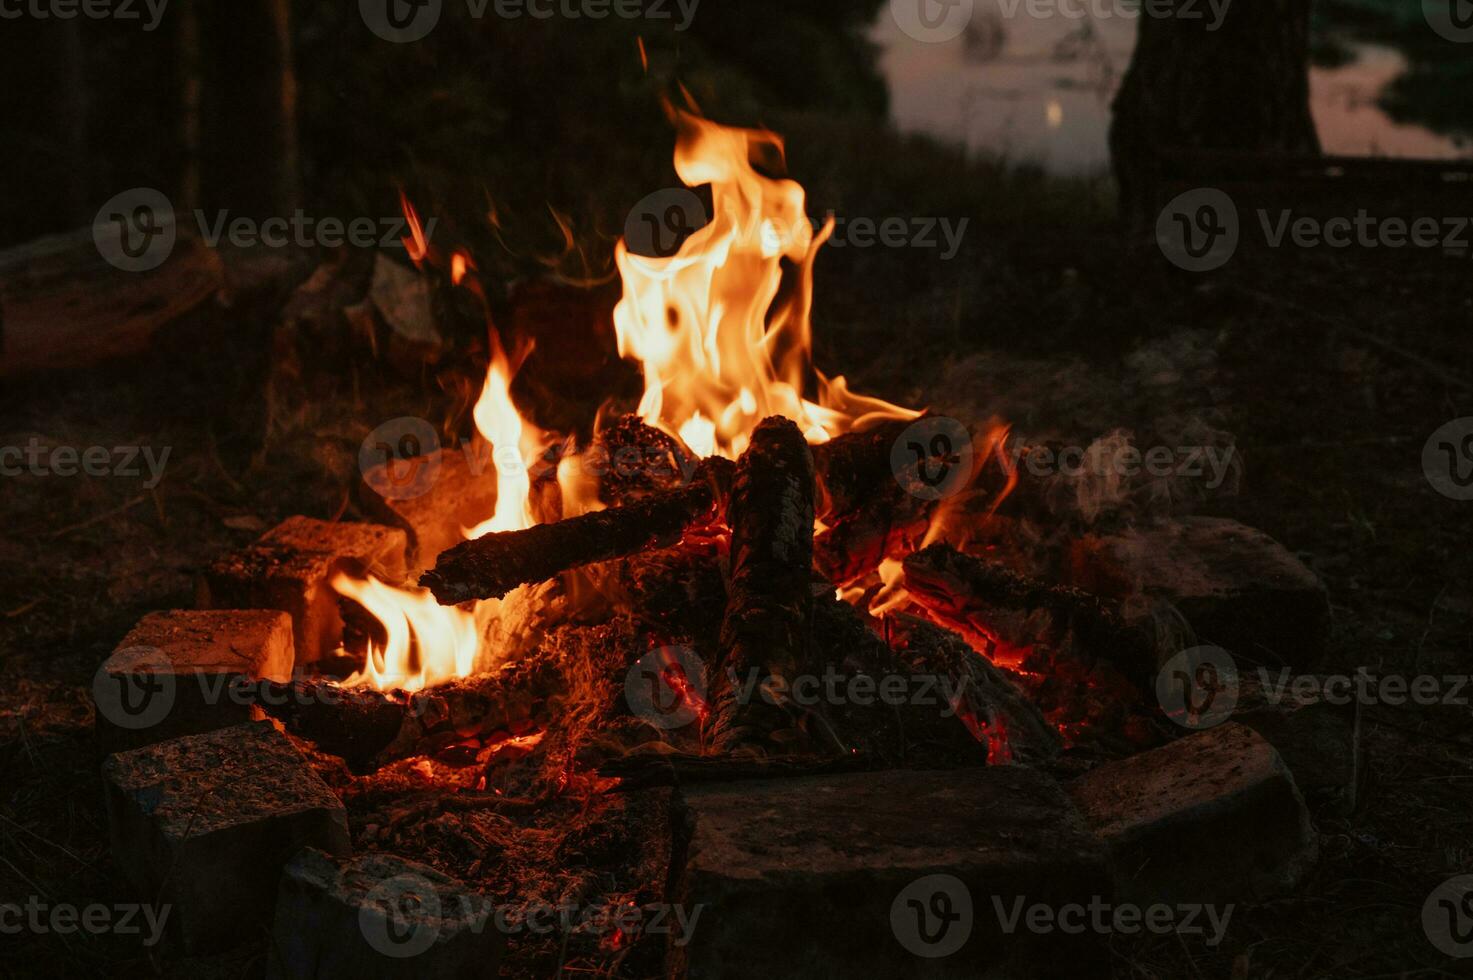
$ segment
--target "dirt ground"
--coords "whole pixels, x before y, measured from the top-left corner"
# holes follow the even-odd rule
[[[1038,182],[1032,188],[1033,220],[980,215],[955,260],[876,249],[824,257],[818,266],[818,362],[866,391],[976,419],[997,413],[1032,435],[1087,440],[1121,426],[1145,431],[1167,419],[1195,419],[1233,434],[1246,469],[1239,493],[1210,509],[1264,529],[1302,557],[1327,583],[1335,628],[1328,663],[1301,666],[1343,672],[1468,674],[1473,654],[1473,504],[1440,496],[1422,473],[1422,446],[1439,425],[1473,413],[1473,257],[1412,250],[1355,252],[1244,249],[1221,271],[1196,276],[1168,265],[1147,235],[1123,233],[1068,204],[1088,195]],[[194,576],[205,562],[293,513],[350,518],[357,441],[380,420],[362,400],[340,399],[312,430],[264,452],[259,437],[272,308],[203,311],[175,329],[148,355],[79,374],[5,381],[0,389],[0,444],[169,447],[165,477],[0,477],[0,899],[37,894],[52,902],[109,903],[130,898],[109,858],[87,691],[96,667],[141,613],[191,604]],[[1473,723],[1466,706],[1368,708],[1365,732],[1369,769],[1360,809],[1348,818],[1320,817],[1321,863],[1301,893],[1238,911],[1221,947],[1173,936],[1111,940],[1120,977],[1358,977],[1471,975],[1433,949],[1419,925],[1424,898],[1449,875],[1473,872]],[[262,942],[201,964],[161,960],[130,937],[78,934],[5,937],[7,975],[258,975],[264,966]],[[419,407],[428,414],[438,394],[422,392]]]

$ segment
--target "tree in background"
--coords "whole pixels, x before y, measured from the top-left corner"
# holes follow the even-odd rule
[[[1154,207],[1154,186],[1165,156],[1176,150],[1215,150],[1316,154],[1321,150],[1309,107],[1308,63],[1310,39],[1310,0],[1241,0],[1228,4],[1217,27],[1205,4],[1191,0],[1172,0],[1172,16],[1141,15],[1134,55],[1112,107],[1114,115],[1109,137],[1113,169],[1120,189],[1122,213],[1142,217]]]

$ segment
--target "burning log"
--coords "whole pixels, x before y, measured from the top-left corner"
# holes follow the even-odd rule
[[[1058,731],[1050,725],[1034,702],[1013,682],[1008,673],[991,663],[954,632],[911,617],[904,617],[901,627],[900,647],[911,666],[952,677],[961,697],[953,708],[970,733],[988,746],[988,764],[1037,763],[1056,755],[1062,744]]]
[[[919,548],[930,526],[934,503],[907,496],[895,484],[892,492],[879,494],[819,534],[814,543],[816,568],[831,582],[842,587],[874,571],[884,559],[903,557]]]
[[[813,448],[814,465],[819,483],[818,517],[827,520],[835,516],[854,513],[877,493],[897,486],[892,466],[892,448],[905,430],[915,422],[910,419],[899,419],[881,423],[863,431],[846,433]]]
[[[512,532],[493,533],[457,545],[440,556],[435,568],[422,576],[419,583],[430,590],[441,604],[450,605],[474,599],[501,597],[522,584],[543,581],[571,569],[673,544],[687,527],[710,520],[721,499],[731,464],[719,458],[703,461],[690,485],[652,495],[624,506]]]
[[[969,637],[999,638],[1019,647],[1041,642],[1057,645],[1070,634],[1087,652],[1147,673],[1155,668],[1150,639],[1127,624],[1119,604],[1073,588],[1044,584],[1001,565],[936,544],[912,555],[904,561],[904,584],[913,599],[937,620]]]
[[[256,704],[279,721],[293,734],[311,741],[324,751],[342,758],[355,773],[370,773],[393,761],[437,748],[436,740],[451,740],[531,727],[548,701],[563,688],[562,673],[548,660],[534,660],[506,665],[497,671],[460,679],[406,696],[403,692],[387,693],[315,679],[298,679],[286,684],[262,683],[256,687]]]
[[[808,663],[815,485],[813,460],[801,430],[788,418],[770,417],[759,424],[738,464],[727,515],[732,532],[728,599],[720,636],[721,657],[729,685],[718,698],[712,723],[717,747],[763,744],[770,733],[790,726],[786,712],[758,698],[743,704],[736,699],[741,680],[755,670],[763,677],[790,679]]]

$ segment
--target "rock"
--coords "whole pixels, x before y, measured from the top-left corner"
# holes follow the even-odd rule
[[[211,731],[251,720],[250,699],[232,696],[232,679],[287,681],[292,673],[294,657],[291,616],[273,610],[198,610],[159,612],[146,615],[120,643],[94,680],[95,724],[103,755],[182,736]]]
[[[288,863],[281,877],[267,976],[276,980],[313,980],[324,977],[401,978],[441,977],[456,980],[496,976],[506,940],[492,901],[462,883],[424,865],[385,854],[366,854],[342,864],[317,848],[304,848]]]
[[[343,621],[338,595],[327,584],[340,571],[360,577],[372,575],[397,586],[406,580],[407,537],[402,529],[359,523],[331,523],[299,516],[291,518],[262,536],[255,544],[213,562],[205,572],[199,586],[198,605],[203,608],[220,609],[266,608],[284,611],[292,615],[297,664],[312,664],[331,654],[342,641]]]
[[[476,526],[494,515],[496,498],[496,473],[490,449],[469,446],[440,449],[414,460],[396,460],[366,472],[359,490],[360,502],[366,512],[387,525],[404,529],[408,535],[410,569],[415,575],[434,566],[436,558],[443,552],[464,539],[463,529]],[[416,465],[428,468],[423,474],[415,469]]]
[[[1101,935],[1039,934],[1022,927],[1007,932],[997,909],[1010,909],[1018,898],[1053,906],[1110,898],[1106,856],[1059,785],[1036,770],[1001,766],[932,772],[896,771],[686,787],[673,899],[695,923],[689,935],[671,937],[669,973],[688,977],[1037,977],[1106,975]]]
[[[1119,898],[1136,903],[1227,903],[1262,900],[1294,888],[1316,862],[1317,842],[1305,805],[1290,773],[1273,746],[1246,725],[1228,723],[1129,758],[1103,765],[1075,781],[1068,789],[1094,831],[1109,848]]]
[[[1292,679],[1270,672],[1265,678],[1256,672],[1239,674],[1238,700],[1232,719],[1254,729],[1276,748],[1311,807],[1342,815],[1350,814],[1356,808],[1361,774],[1361,706],[1353,694],[1342,701],[1332,685],[1327,698],[1327,676]]]
[[[282,734],[262,721],[189,736],[110,756],[103,766],[112,855],[140,896],[172,907],[169,928],[189,955],[224,950],[255,937],[270,921],[281,868],[293,854],[308,845],[344,856],[351,849],[343,804]]]
[[[1191,624],[1198,643],[1222,646],[1247,661],[1304,667],[1320,661],[1328,638],[1330,611],[1326,590],[1314,573],[1276,541],[1261,532],[1227,519],[1196,517],[1128,529],[1111,535],[1088,535],[1077,540],[1072,551],[1070,584],[1098,595],[1125,600],[1141,599],[1137,615],[1149,615],[1148,604],[1168,602]],[[1162,650],[1163,659],[1178,653],[1178,649]]]

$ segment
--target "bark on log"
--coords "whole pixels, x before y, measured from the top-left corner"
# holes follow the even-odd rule
[[[945,545],[933,545],[904,560],[904,586],[914,600],[937,620],[959,631],[972,643],[978,638],[997,637],[1014,646],[1025,647],[1040,643],[1056,646],[1071,639],[1091,655],[1103,657],[1137,674],[1154,670],[1155,663],[1149,638],[1127,624],[1118,604],[1076,589],[1040,583],[999,564],[959,552]]]
[[[1055,756],[1063,745],[1058,730],[1048,722],[1033,701],[1016,685],[1007,673],[994,665],[955,632],[907,616],[900,628],[899,648],[911,666],[952,678],[962,696],[954,711],[974,737],[987,746],[989,764],[1037,764]]]
[[[814,539],[815,566],[835,586],[844,586],[873,572],[885,558],[902,558],[918,549],[929,527],[935,503],[908,496],[897,485],[892,493],[877,496],[864,504],[856,511],[843,517]]]
[[[800,429],[790,420],[773,416],[760,423],[738,464],[727,515],[732,534],[728,599],[720,637],[722,686],[712,718],[713,741],[718,749],[761,748],[773,731],[791,726],[786,712],[758,697],[742,704],[737,695],[749,675],[790,679],[809,666],[808,639],[811,610],[811,575],[815,492],[813,459]]]
[[[702,462],[690,486],[655,494],[624,506],[518,531],[494,533],[455,546],[440,556],[434,569],[424,574],[419,581],[443,604],[450,605],[469,600],[503,596],[521,584],[544,581],[563,571],[674,544],[687,527],[711,519],[718,508],[730,468],[729,461],[714,459]]]

